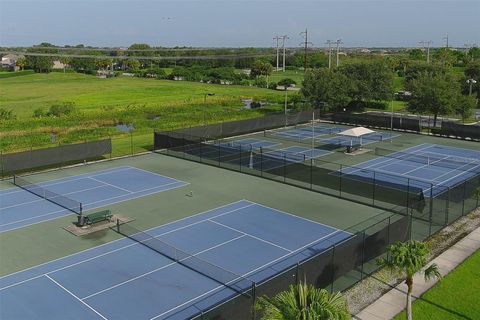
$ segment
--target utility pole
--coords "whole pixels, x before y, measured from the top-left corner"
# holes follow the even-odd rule
[[[339,67],[339,50],[340,44],[344,44],[343,43],[341,39],[337,39],[339,40],[336,40],[336,67]]]
[[[304,73],[306,73],[308,65],[307,60],[307,55],[308,45],[312,45],[312,43],[308,41],[308,32],[306,28],[305,31],[299,34],[304,36],[304,42],[300,44],[303,45],[304,45]]]
[[[430,45],[434,42],[431,40],[426,40],[428,41],[423,40],[419,42],[426,50],[426,54],[427,62],[428,64],[430,61]]]
[[[286,50],[285,45],[286,40],[290,38],[286,35],[282,35],[284,36],[281,36],[282,40],[283,56],[283,72],[285,72],[285,63],[286,57],[285,59],[286,54]]]
[[[446,47],[448,50],[449,46],[449,41],[448,32],[444,38],[443,36],[443,40],[447,41],[446,42]]]
[[[331,47],[334,42],[333,40],[328,40],[327,39],[326,44],[328,44],[328,68],[331,69]]]
[[[278,36],[276,36],[272,39],[276,40],[276,71],[280,70],[279,69],[279,41],[280,37]]]

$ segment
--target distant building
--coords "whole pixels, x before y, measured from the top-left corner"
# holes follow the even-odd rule
[[[110,78],[114,76],[114,73],[112,71],[108,70],[97,70],[96,76],[99,78],[104,78],[102,79],[109,78]]]
[[[8,54],[4,56],[3,56],[1,60],[1,65],[2,69],[7,70],[15,71],[19,70],[19,67],[17,66],[16,65],[17,60],[21,57],[13,54]]]
[[[58,60],[54,60],[53,63],[52,69],[62,69],[66,68],[67,65],[63,63]]]

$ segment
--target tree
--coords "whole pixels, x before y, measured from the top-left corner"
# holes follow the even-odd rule
[[[455,105],[455,112],[459,115],[461,116],[463,121],[473,115],[473,111],[476,105],[476,99],[472,96],[470,96],[458,95],[457,99],[457,103]]]
[[[273,69],[272,65],[270,63],[261,61],[262,60],[258,60],[256,61],[255,61],[251,69],[251,73],[250,74],[252,78],[255,78],[259,76],[268,76],[272,73]]]
[[[316,70],[308,71],[305,76],[301,92],[305,99],[316,108],[321,108],[321,110],[333,110],[342,108],[349,104],[351,100],[349,93],[351,86],[350,79],[345,75],[337,71],[326,69],[320,69]]]
[[[21,70],[24,70],[25,66],[26,66],[27,62],[26,58],[23,56],[19,57],[16,61],[16,66],[20,67]]]
[[[388,259],[379,259],[378,264],[383,267],[385,267],[401,275],[405,280],[408,290],[407,289],[406,311],[408,320],[412,320],[412,302],[413,278],[415,274],[422,272],[426,281],[435,278],[442,278],[436,264],[432,264],[422,271],[422,269],[426,266],[429,253],[429,250],[427,246],[424,242],[414,240],[410,240],[403,243],[399,242],[389,246],[387,250],[389,257]]]
[[[352,87],[353,88],[348,92],[352,100],[360,102],[368,102],[372,100],[390,100],[393,94],[393,73],[385,62],[381,61],[365,62],[361,62],[348,64],[341,67],[339,71],[350,78]]]
[[[139,60],[135,59],[128,59],[125,63],[128,70],[133,71],[135,71],[139,69],[140,68],[140,64]]]
[[[455,110],[455,104],[458,99],[460,88],[458,83],[447,75],[432,75],[434,74],[424,72],[418,75],[416,79],[412,80],[409,85],[410,90],[412,94],[407,107],[409,111],[415,112],[421,114],[429,113],[434,115],[434,124],[435,126],[438,115],[445,115],[453,113]]]
[[[301,283],[297,285],[290,285],[287,291],[282,292],[271,298],[264,296],[260,297],[256,305],[256,309],[261,313],[261,320],[327,320],[346,320],[351,318],[346,301],[340,293],[329,294],[327,290],[323,289],[318,289],[305,283]]]
[[[412,49],[408,51],[409,57],[412,60],[423,60],[423,51],[420,49]]]

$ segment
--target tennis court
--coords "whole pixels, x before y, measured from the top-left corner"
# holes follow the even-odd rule
[[[344,129],[328,125],[322,124],[316,124],[314,125],[304,126],[293,129],[284,130],[280,131],[275,131],[268,133],[274,136],[284,138],[300,140],[310,139],[319,137],[325,135],[337,133],[343,131]]]
[[[246,200],[242,200],[148,230],[149,237],[137,233],[125,238],[0,278],[0,301],[3,319],[185,319],[238,295],[242,290],[248,290],[253,283],[260,284],[285,268],[314,255],[349,238],[350,233]],[[174,255],[175,259],[167,258]]]
[[[337,136],[321,140],[320,142],[323,144],[330,144],[342,146],[347,146],[366,145],[380,141],[392,139],[400,136],[399,134],[395,134],[386,132],[377,131],[377,132],[367,134],[360,137],[341,136]]]
[[[0,232],[3,232],[72,214],[72,212],[80,213],[77,207],[82,206],[84,211],[101,207],[147,195],[172,189],[187,185],[188,183],[130,166],[123,166],[110,169],[53,180],[26,187],[29,191],[19,188],[11,188],[0,191],[2,200],[0,206]],[[38,191],[53,194],[52,201],[47,200],[40,196]],[[53,203],[58,200],[59,204]]]
[[[480,174],[480,151],[455,147],[431,144],[422,144],[386,155],[370,161],[364,162],[353,167],[343,169],[341,174],[349,178],[356,179],[372,179],[372,172],[375,172],[374,180],[394,184],[407,184],[422,189],[426,196],[430,195],[430,190],[433,186],[432,194],[436,195],[437,193],[445,190],[444,188],[436,189],[434,185],[440,185],[448,187],[452,187]]]
[[[333,153],[330,151],[313,148],[308,148],[300,146],[292,146],[284,148],[270,151],[266,151],[259,153],[251,153],[250,156],[238,158],[226,162],[254,169],[268,170],[284,166],[287,164],[299,163],[327,155]]]

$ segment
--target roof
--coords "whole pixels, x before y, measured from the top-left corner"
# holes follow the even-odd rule
[[[362,127],[358,127],[350,129],[337,133],[340,135],[349,136],[358,137],[371,133],[375,132],[375,131]]]

